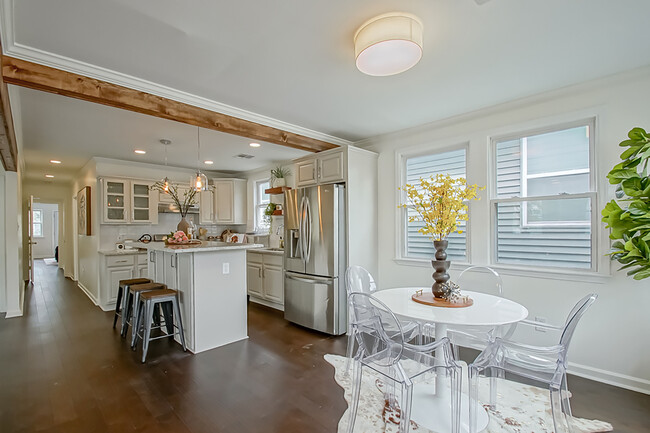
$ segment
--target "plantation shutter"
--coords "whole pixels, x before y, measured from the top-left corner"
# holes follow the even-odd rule
[[[406,183],[419,186],[421,178],[426,178],[440,174],[447,174],[455,178],[466,176],[466,149],[457,150],[435,154],[409,158],[406,162]],[[417,231],[425,225],[420,221],[410,222],[406,221],[406,257],[415,258],[433,259],[435,252],[432,240]],[[449,246],[447,250],[448,260],[461,261],[466,261],[466,222],[462,221],[459,227],[463,233],[453,233],[448,236]],[[413,209],[406,209],[407,217],[417,214]]]

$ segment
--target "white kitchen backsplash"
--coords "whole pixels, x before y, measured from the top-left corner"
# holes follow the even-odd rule
[[[110,250],[115,248],[115,244],[125,239],[131,239],[136,240],[144,234],[160,234],[169,233],[176,230],[177,225],[180,220],[180,214],[174,213],[160,213],[158,216],[158,224],[131,224],[127,225],[113,224],[102,224],[100,232],[100,250]],[[193,220],[197,227],[203,227],[208,229],[208,236],[219,236],[224,230],[229,229],[234,232],[245,232],[245,225],[198,225],[198,214],[191,214],[186,218],[188,221]]]

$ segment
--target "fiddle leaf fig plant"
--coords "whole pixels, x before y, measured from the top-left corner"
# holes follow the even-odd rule
[[[629,269],[627,274],[638,280],[650,277],[650,178],[648,174],[648,163],[650,159],[650,135],[644,129],[636,127],[632,129],[628,134],[629,139],[623,141],[618,145],[628,148],[621,155],[622,162],[613,167],[607,176],[611,184],[617,185],[615,200],[611,200],[602,211],[602,220],[611,230],[609,238],[614,240],[609,256],[623,265],[620,269]]]

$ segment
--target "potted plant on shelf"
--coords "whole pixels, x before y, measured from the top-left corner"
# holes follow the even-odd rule
[[[286,186],[286,177],[292,174],[289,168],[283,168],[282,166],[278,166],[271,170],[271,182],[273,187],[281,187]]]
[[[177,207],[181,215],[181,220],[177,226],[177,231],[182,231],[187,235],[189,231],[190,223],[185,219],[190,208],[197,203],[196,198],[197,190],[194,188],[189,188],[189,190],[183,192],[182,197],[179,193],[177,185],[170,182],[165,179],[164,181],[156,181],[150,188],[150,190],[156,190],[162,193],[167,194],[171,197],[173,202]]]
[[[445,293],[445,285],[449,279],[448,271],[450,263],[447,259],[448,235],[454,232],[463,233],[458,227],[459,222],[468,220],[468,207],[466,202],[470,200],[478,200],[477,193],[484,188],[477,185],[467,185],[465,178],[454,178],[448,175],[439,174],[426,178],[420,178],[419,185],[407,184],[399,189],[405,191],[409,203],[399,205],[399,207],[413,209],[417,214],[408,217],[409,222],[421,221],[425,224],[417,231],[430,237],[436,250],[435,259],[431,261],[434,270],[433,277],[435,281],[432,287],[432,292],[435,298],[442,298]]]
[[[271,233],[271,217],[274,213],[276,209],[277,205],[274,203],[270,202],[266,207],[264,213],[264,219],[267,224],[268,224],[269,228],[269,233]]]
[[[627,275],[632,276],[636,280],[640,280],[650,277],[650,178],[648,174],[648,164],[650,157],[650,135],[643,128],[634,128],[628,132],[629,139],[622,141],[619,146],[628,148],[621,155],[622,162],[614,166],[607,176],[611,184],[617,185],[615,196],[618,201],[614,199],[609,202],[602,211],[602,220],[611,230],[609,237],[614,240],[610,253],[611,259],[617,261],[623,265],[620,269],[629,269]]]

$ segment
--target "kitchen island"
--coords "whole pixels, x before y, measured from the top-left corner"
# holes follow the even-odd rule
[[[247,338],[246,249],[264,247],[258,244],[234,244],[222,242],[203,242],[199,245],[181,245],[167,246],[162,243],[152,243],[139,245],[148,250],[148,276],[155,281],[166,284],[170,288],[179,291],[182,317],[187,347],[194,354]]]

